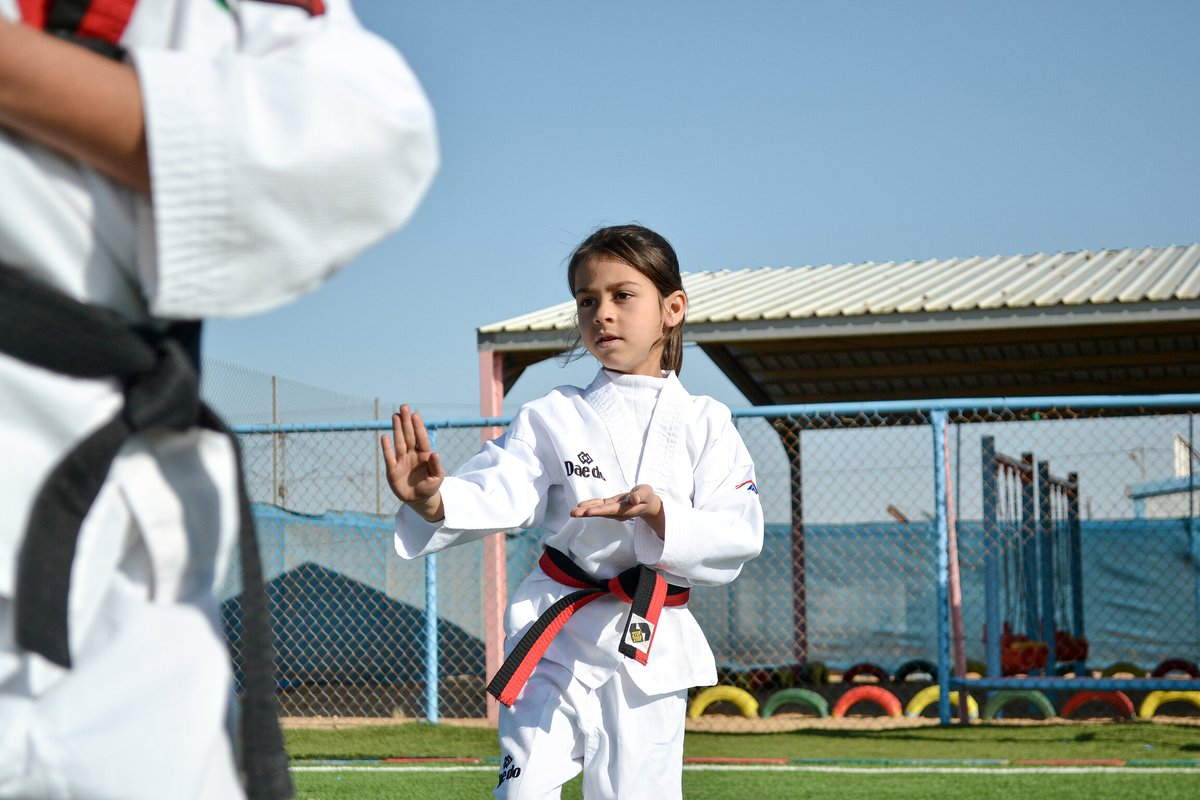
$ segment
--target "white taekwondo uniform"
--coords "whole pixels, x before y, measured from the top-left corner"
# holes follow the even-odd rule
[[[658,382],[661,387],[644,435],[629,401],[646,379],[601,371],[586,390],[565,385],[522,407],[503,436],[490,443],[441,484],[446,519],[430,525],[405,506],[397,515],[396,549],[402,557],[413,558],[509,529],[541,529],[543,545],[559,550],[590,575],[604,580],[638,564],[649,565],[673,585],[696,586],[728,584],[762,548],[763,520],[750,457],[725,406],[708,397],[690,396],[672,372]],[[585,795],[677,797],[686,689],[716,682],[714,654],[687,606],[663,607],[647,664],[639,664],[617,652],[628,606],[610,594],[576,611],[554,640],[511,710],[501,709],[502,777],[520,768],[520,779],[501,780],[496,796],[527,797],[557,796],[554,787],[580,770],[568,764],[550,777],[553,744],[541,740],[537,749],[516,729],[563,726],[561,715],[574,716],[577,729],[586,713],[573,696],[615,692],[633,707],[652,707],[662,697],[670,709],[652,726],[630,725],[622,730],[618,754],[603,730],[583,731],[581,740],[560,746],[566,754],[575,751],[584,767]],[[616,495],[642,483],[650,484],[664,503],[665,539],[659,539],[644,521],[569,517],[569,511],[583,500]],[[506,615],[506,646],[508,650],[551,604],[573,591],[536,568],[513,594]],[[544,718],[555,701],[536,692],[554,696],[556,689],[571,697],[556,723]],[[623,705],[609,697],[594,701],[604,708]],[[654,744],[668,745],[674,764]],[[531,751],[539,756],[540,765],[530,764]]]
[[[140,0],[119,40],[138,75],[143,97],[152,185],[151,198],[119,186],[93,170],[0,128],[0,260],[81,301],[106,307],[133,322],[243,315],[268,310],[314,289],[342,265],[407,221],[433,177],[438,159],[432,110],[414,75],[392,45],[361,28],[347,0],[327,0],[316,17],[293,5],[235,0]],[[0,798],[228,799],[242,796],[228,734],[232,675],[214,590],[222,580],[239,523],[231,442],[211,430],[138,434],[123,446],[80,531],[69,597],[70,671],[16,648],[13,627],[16,560],[35,493],[59,458],[123,407],[116,380],[72,378],[34,367],[0,352],[0,765]],[[0,16],[21,19],[19,0],[0,0]]]

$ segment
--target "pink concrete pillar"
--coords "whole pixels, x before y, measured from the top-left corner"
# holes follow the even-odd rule
[[[503,659],[504,628],[503,624],[507,598],[505,536],[492,535],[484,539],[482,597],[486,646],[486,679],[490,679],[500,669]],[[480,414],[485,418],[502,416],[504,390],[503,381],[503,356],[496,351],[480,351]],[[490,722],[498,723],[499,703],[488,694],[487,699],[487,715]],[[499,427],[489,427],[482,430],[483,443],[503,433]]]

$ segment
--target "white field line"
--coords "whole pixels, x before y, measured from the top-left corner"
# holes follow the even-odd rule
[[[830,765],[746,765],[690,764],[683,767],[684,771],[782,772],[845,774],[926,774],[1011,775],[1048,774],[1057,775],[1080,774],[1113,774],[1136,775],[1163,774],[1200,774],[1200,768],[1194,767],[1032,766],[1010,767],[999,765],[993,767],[905,766],[853,767]],[[497,772],[498,765],[383,765],[294,765],[289,768],[295,772]]]

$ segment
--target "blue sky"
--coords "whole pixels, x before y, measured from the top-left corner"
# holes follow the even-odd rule
[[[205,333],[206,356],[350,395],[411,402],[432,417],[475,415],[479,405],[475,328],[568,299],[563,263],[573,246],[598,225],[638,220],[668,236],[687,271],[1187,244],[1200,239],[1200,3],[1190,2],[724,2],[530,2],[358,0],[362,22],[400,48],[424,84],[437,112],[444,165],[425,202],[407,227],[373,248],[313,295],[282,309],[250,319],[210,321]],[[585,362],[564,370],[551,363],[530,369],[511,393],[506,411],[559,383],[587,381],[595,367]],[[682,378],[689,389],[738,405],[745,402],[698,350],[688,349]]]

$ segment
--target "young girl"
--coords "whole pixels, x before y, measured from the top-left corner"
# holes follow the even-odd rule
[[[540,563],[515,592],[506,614],[506,662],[487,689],[502,702],[499,726],[502,759],[496,798],[558,798],[561,786],[583,770],[583,795],[589,798],[680,798],[686,690],[716,682],[714,655],[686,604],[689,586],[727,584],[762,547],[763,524],[752,461],[725,406],[710,398],[689,396],[677,378],[682,356],[682,326],[687,304],[675,252],[665,238],[643,227],[629,225],[598,229],[575,250],[568,266],[568,285],[577,302],[579,339],[602,367],[587,389],[564,385],[522,407],[503,436],[489,443],[452,476],[446,477],[419,415],[404,406],[393,418],[393,437],[381,437],[389,484],[404,505],[398,514],[395,547],[403,558],[413,558],[512,528],[539,529],[544,552]]]

